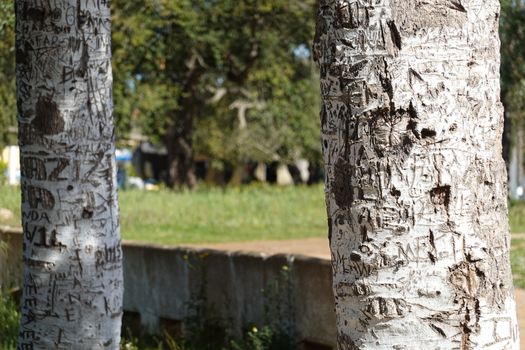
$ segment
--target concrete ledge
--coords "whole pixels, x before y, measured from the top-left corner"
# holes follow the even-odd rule
[[[302,255],[251,253],[188,247],[176,247],[123,241],[125,290],[124,297],[124,310],[140,314],[140,323],[151,330],[158,330],[161,323],[167,320],[182,324],[194,312],[197,306],[212,312],[214,317],[223,321],[233,335],[240,336],[249,326],[271,324],[293,336],[296,342],[306,349],[328,349],[336,347],[336,331],[330,260]],[[0,227],[0,240],[7,242],[9,247],[7,254],[0,254],[0,282],[21,283],[22,231]]]

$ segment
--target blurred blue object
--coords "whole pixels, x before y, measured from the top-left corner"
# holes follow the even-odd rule
[[[132,158],[132,154],[131,150],[127,149],[116,149],[116,154],[115,152],[116,157],[116,161],[121,162],[126,162],[131,161]]]
[[[115,153],[117,165],[117,184],[119,189],[126,189],[127,185],[128,176],[126,167],[129,162],[130,164],[132,157],[132,152],[127,149],[116,149]]]

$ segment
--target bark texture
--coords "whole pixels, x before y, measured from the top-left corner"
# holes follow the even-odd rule
[[[499,2],[495,0],[320,0],[314,54],[320,66],[323,103],[321,115],[323,149],[326,167],[326,191],[336,304],[339,349],[519,349],[519,342],[509,258],[510,239],[508,234],[506,173],[501,154],[502,112],[499,83],[499,45],[498,32]]]
[[[24,281],[19,349],[119,349],[122,306],[122,252],[120,242],[114,154],[114,128],[112,112],[112,88],[109,1],[59,0],[48,1],[16,0],[16,39],[19,142],[21,148],[22,194],[22,210],[24,234]]]

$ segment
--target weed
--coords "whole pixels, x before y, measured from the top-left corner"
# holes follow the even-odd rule
[[[18,337],[18,333],[20,318],[20,314],[17,303],[9,293],[0,291],[0,349],[7,350],[15,349]]]

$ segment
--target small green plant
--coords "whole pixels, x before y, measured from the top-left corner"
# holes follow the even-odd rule
[[[192,349],[188,348],[183,344],[181,344],[166,331],[164,331],[164,341],[168,350],[190,350]]]
[[[231,350],[267,350],[274,349],[275,337],[275,333],[269,326],[265,326],[260,329],[253,325],[245,334],[243,341],[239,342],[235,341],[230,341],[230,346]]]
[[[8,293],[0,291],[0,349],[7,350],[15,349],[17,341],[20,318],[20,315],[17,304]]]
[[[17,342],[20,318],[20,314],[17,303],[14,298],[14,293],[8,291],[6,285],[0,283],[0,349],[7,350],[15,349]],[[0,256],[7,254],[7,244],[0,240]]]
[[[0,185],[5,185],[7,182],[6,171],[8,164],[0,160]]]

